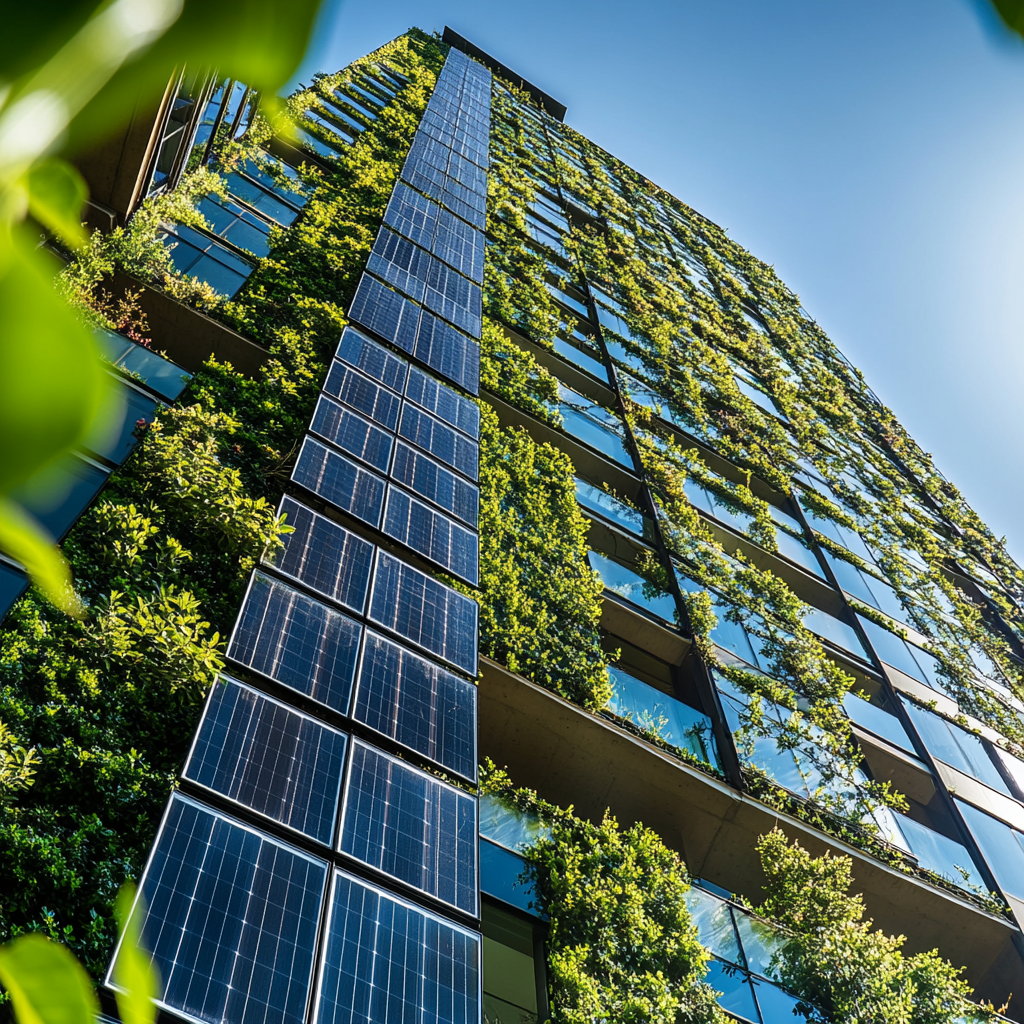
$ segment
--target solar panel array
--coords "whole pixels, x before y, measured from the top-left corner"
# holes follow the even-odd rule
[[[267,549],[249,585],[225,655],[232,668],[211,691],[177,792],[173,795],[142,881],[145,938],[161,974],[160,1006],[203,1024],[301,1024],[313,1011],[320,1022],[416,1021],[479,1024],[481,936],[453,921],[479,918],[476,798],[415,763],[476,782],[477,738],[477,603],[418,566],[425,563],[475,585],[478,579],[478,405],[423,368],[474,396],[478,392],[490,73],[452,49],[416,137],[350,310],[350,318],[385,343],[351,326],[344,330],[292,472],[293,491],[316,499],[284,495],[278,510],[288,528]],[[341,869],[346,863],[380,881],[378,887]]]

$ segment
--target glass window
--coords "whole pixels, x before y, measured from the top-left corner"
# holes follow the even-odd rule
[[[186,225],[166,225],[159,236],[169,248],[172,267],[183,276],[191,276],[207,283],[217,292],[231,298],[238,292],[253,269],[252,265],[239,257],[211,237]]]
[[[610,521],[622,528],[639,537],[644,537],[651,532],[648,519],[643,513],[603,490],[577,477],[575,481],[577,502],[585,508]]]
[[[28,587],[28,579],[24,572],[5,562],[0,561],[0,621],[1,623],[14,604],[21,596]]]
[[[531,923],[495,907],[485,906],[483,913],[483,1004],[484,1020],[489,1024],[536,1024],[538,1009],[538,991],[534,950],[534,929]]]
[[[833,643],[842,649],[853,654],[862,659],[868,657],[853,627],[833,616],[819,609],[811,607],[805,615],[803,621],[805,626],[819,636]]]
[[[147,424],[152,423],[158,403],[155,399],[111,375],[108,379],[112,386],[112,397],[115,402],[124,402],[124,414],[119,425],[112,430],[108,427],[85,439],[83,446],[108,461],[118,465],[122,464],[138,443],[139,439],[137,431],[143,422]]]
[[[646,610],[656,617],[673,624],[676,622],[676,606],[673,597],[622,564],[594,551],[588,551],[588,558],[593,569],[598,572],[606,589],[629,602]]]
[[[632,471],[634,465],[621,436],[622,426],[618,417],[613,413],[563,385],[559,385],[560,402],[559,409],[563,417],[563,428],[565,432],[589,445]]]
[[[542,823],[539,817],[531,812],[521,810],[500,797],[489,793],[481,793],[479,800],[480,834],[495,843],[511,851],[519,852],[533,845],[539,840],[550,836],[550,829]]]
[[[12,491],[11,496],[25,507],[53,538],[60,540],[91,503],[106,481],[110,471],[73,455],[66,457],[37,479]]]
[[[939,662],[936,658],[917,646],[910,644],[897,635],[862,616],[857,616],[875,652],[882,661],[930,687],[940,692],[945,692],[945,685],[938,673]]]
[[[604,383],[608,382],[607,370],[602,361],[594,355],[575,344],[560,337],[555,337],[553,341],[553,347],[556,354],[589,373]]]
[[[259,257],[265,257],[269,252],[269,239],[270,223],[230,201],[206,196],[198,203],[198,209],[206,219],[212,233],[226,240],[238,248],[248,251]]]
[[[913,854],[922,868],[929,870],[964,888],[974,885],[984,888],[984,884],[968,851],[958,842],[930,829],[905,815],[896,815],[899,826]]]
[[[896,716],[864,699],[853,691],[848,691],[843,699],[843,705],[852,721],[867,730],[887,740],[916,757],[913,744],[899,720]]]
[[[1024,835],[1002,822],[958,798],[955,798],[971,832],[994,875],[999,886],[1009,895],[1024,900]]]
[[[102,329],[96,331],[95,337],[104,357],[117,368],[140,379],[143,385],[169,401],[177,399],[192,376],[180,367],[140,344],[113,332]]]
[[[697,928],[699,941],[714,955],[734,964],[741,964],[743,961],[729,906],[727,902],[693,884],[686,894],[686,901],[693,923]]]
[[[778,553],[823,579],[824,579],[824,572],[814,553],[802,539],[794,536],[784,529],[776,529],[776,539]]]
[[[247,159],[242,165],[245,174],[284,200],[290,205],[299,208],[306,204],[307,198],[301,190],[303,186],[298,172],[287,163],[267,153],[260,153],[259,162]],[[295,189],[287,188],[281,179],[288,179],[296,185]],[[270,167],[277,173],[271,173]]]
[[[727,1012],[741,1019],[757,1024],[760,1020],[749,976],[741,969],[713,958],[708,961],[708,971],[705,980],[712,988],[721,993],[718,1002]]]
[[[682,750],[707,763],[719,767],[710,718],[660,690],[643,682],[614,666],[609,666],[608,671],[613,690],[607,709],[617,716],[646,731],[654,733],[667,743]]]
[[[998,769],[989,756],[984,742],[981,738],[904,697],[903,701],[928,751],[938,759],[994,789],[1009,796],[1013,795]]]

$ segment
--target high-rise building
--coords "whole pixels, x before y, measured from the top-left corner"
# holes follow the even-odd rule
[[[961,968],[976,1000],[1022,1020],[1010,996],[1024,989],[1024,574],[778,278],[714,224],[567,126],[564,106],[449,29],[440,38],[413,30],[365,58],[298,91],[272,126],[244,83],[182,73],[159,106],[81,163],[93,189],[87,220],[100,232],[64,272],[67,291],[102,331],[114,384],[129,397],[128,426],[64,466],[64,498],[36,508],[66,546],[93,617],[81,624],[62,621],[5,562],[1,720],[42,758],[34,785],[8,797],[10,839],[0,869],[36,879],[3,909],[2,927],[61,929],[96,972],[111,950],[108,904],[124,877],[141,872],[143,934],[161,975],[160,1003],[169,1018],[211,1023],[453,1022],[617,1019],[595,1011],[612,985],[712,987],[723,1010],[751,1024],[773,1024],[822,999],[813,971],[784,970],[794,932],[753,911],[766,876],[757,841],[777,827],[812,855],[843,854],[874,925]],[[606,950],[583,949],[564,928],[568,903],[537,858],[572,807],[577,819],[647,825],[667,852],[655,870],[692,884],[665,889],[652,873],[635,891],[683,900],[672,918],[707,964],[666,978],[654,929],[627,955],[625,926]],[[579,895],[619,868],[591,852],[572,861]],[[954,1000],[906,1019],[967,1020],[972,1011]],[[652,1004],[621,1019],[675,1021],[676,1009]],[[570,959],[593,988],[565,981]]]

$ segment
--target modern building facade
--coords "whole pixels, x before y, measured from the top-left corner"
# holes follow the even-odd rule
[[[687,900],[721,1007],[751,1024],[791,1019],[800,996],[775,981],[772,955],[783,934],[733,897],[757,898],[763,878],[756,840],[777,826],[811,852],[845,854],[875,924],[962,967],[976,999],[1003,1007],[1024,982],[1024,575],[776,276],[713,224],[571,129],[562,105],[452,31],[438,39],[413,30],[340,73],[319,77],[289,100],[294,132],[271,131],[246,85],[212,78],[173,81],[160,108],[82,164],[94,191],[89,222],[106,233],[152,222],[167,261],[118,265],[109,287],[136,291],[151,342],[104,314],[112,373],[135,405],[118,447],[81,453],[91,477],[52,512],[58,536],[89,506],[71,537],[75,552],[120,508],[155,499],[154,530],[174,531],[202,505],[200,464],[234,496],[188,534],[197,552],[173,580],[208,602],[187,627],[223,629],[206,656],[176,653],[205,685],[175,706],[180,765],[160,818],[140,816],[146,864],[125,853],[119,872],[140,871],[144,935],[161,975],[160,1004],[168,1019],[204,1022],[531,1022],[558,1011],[546,980],[547,910],[523,875],[546,822],[515,806],[478,769],[488,758],[547,803],[651,827],[685,862],[694,881]],[[123,577],[80,557],[95,602]],[[1,566],[8,611],[26,587],[18,566]],[[27,642],[25,604],[5,623],[5,643]],[[109,493],[101,483],[137,447]],[[139,656],[171,665],[165,647]],[[104,795],[101,817],[126,798]]]

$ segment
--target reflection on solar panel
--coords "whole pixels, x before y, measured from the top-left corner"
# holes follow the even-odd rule
[[[280,504],[279,513],[287,516],[286,522],[294,531],[279,538],[283,546],[265,557],[264,562],[279,572],[303,583],[309,588],[359,613],[364,609],[374,545],[285,495]]]
[[[472,527],[476,528],[478,519],[478,491],[475,486],[401,441],[397,443],[391,478],[429,500]]]
[[[347,711],[361,630],[357,622],[284,584],[257,572],[252,581],[227,652],[229,658],[342,713]]]
[[[316,1018],[317,1024],[475,1024],[480,1020],[480,937],[339,870],[335,876]]]
[[[475,677],[477,666],[477,603],[383,551],[379,551],[370,604],[369,619]]]
[[[388,495],[382,532],[421,554],[461,579],[475,586],[478,582],[478,544],[477,535],[413,498],[398,488],[390,487]]]
[[[403,407],[402,417],[398,434],[422,448],[471,479],[476,480],[478,475],[478,447],[476,443],[409,403]]]
[[[357,321],[472,394],[477,394],[479,389],[479,346],[465,335],[364,273],[348,315]]]
[[[291,479],[337,507],[376,527],[380,521],[383,505],[385,482],[308,435],[304,440]]]
[[[341,360],[369,375],[375,381],[399,393],[404,390],[407,363],[380,345],[361,334],[352,327],[346,327],[344,331],[336,353],[336,358]]]
[[[207,1024],[303,1024],[310,987],[318,925],[327,874],[326,863],[302,853],[176,793],[172,797],[141,886],[141,897],[146,908],[142,934],[162,981],[156,998],[161,1006]]]
[[[213,688],[182,776],[330,846],[332,841],[339,797],[347,736],[261,694],[224,675]]]
[[[377,385],[374,381],[342,362],[334,360],[322,390],[393,432],[397,421],[400,402],[394,392]]]
[[[331,399],[320,395],[310,426],[310,430],[381,471],[386,471],[390,460],[392,437],[389,433]]]
[[[476,686],[371,630],[367,630],[352,712],[353,717],[367,726],[463,777],[476,781],[476,721],[477,691]]]
[[[432,413],[444,421],[468,434],[475,439],[479,437],[480,410],[476,404],[463,398],[451,389],[439,383],[414,366],[410,371],[406,392],[406,397]]]
[[[384,217],[384,223],[426,249],[430,249],[436,236],[438,217],[442,209],[429,200],[417,193],[402,182],[398,182],[395,187]]]
[[[445,903],[474,915],[477,911],[476,798],[358,740],[353,740],[344,804],[340,851]]]

